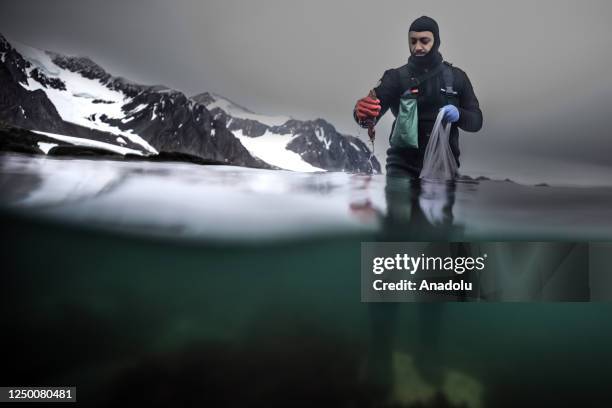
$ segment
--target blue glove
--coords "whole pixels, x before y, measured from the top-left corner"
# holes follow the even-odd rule
[[[454,105],[449,104],[445,106],[439,110],[444,111],[443,122],[448,122],[453,123],[458,121],[460,116],[460,114],[458,110]]]

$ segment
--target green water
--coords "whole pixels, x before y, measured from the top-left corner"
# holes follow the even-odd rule
[[[191,244],[126,236],[4,214],[3,223],[9,266],[2,272],[5,366],[3,382],[14,384],[77,384],[80,401],[103,405],[117,400],[146,401],[153,406],[175,400],[188,405],[191,397],[219,405],[281,405],[300,399],[301,403],[370,406],[390,401],[410,406],[422,401],[435,401],[435,392],[470,406],[509,406],[526,401],[555,401],[596,397],[605,393],[611,353],[610,304],[586,303],[522,303],[366,304],[360,302],[359,256],[361,240],[371,240],[371,236],[333,236],[262,245],[235,245]]]

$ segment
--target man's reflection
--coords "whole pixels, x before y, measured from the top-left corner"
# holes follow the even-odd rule
[[[397,241],[439,241],[429,246],[429,251],[449,256],[458,256],[457,251],[463,252],[467,249],[447,242],[461,231],[453,223],[453,207],[455,200],[455,182],[428,182],[415,178],[388,175],[386,179],[385,193],[387,212],[382,221],[382,227],[379,240],[384,242]],[[378,385],[388,392],[392,392],[394,383],[393,352],[402,346],[396,343],[400,314],[399,303],[369,303],[371,339],[368,372],[369,380]],[[423,379],[434,385],[440,385],[442,380],[442,357],[438,346],[440,335],[440,323],[444,310],[444,303],[420,303],[415,305],[418,309],[418,324],[412,330],[417,338],[415,350],[411,351],[416,367]]]
[[[385,192],[388,212],[382,218],[382,228],[379,238],[380,242],[428,242],[427,255],[458,257],[490,256],[485,274],[467,273],[461,276],[474,282],[478,292],[461,295],[449,300],[457,301],[498,300],[588,300],[590,296],[588,266],[588,249],[585,245],[559,242],[538,243],[534,242],[482,242],[470,243],[462,242],[463,227],[454,225],[453,208],[455,201],[456,184],[452,182],[432,183],[406,177],[387,176]],[[446,306],[437,299],[428,298],[423,294],[423,301],[414,305],[407,303],[400,307],[401,303],[369,303],[369,309],[371,341],[367,372],[370,380],[392,393],[398,382],[394,368],[394,353],[402,349],[411,355],[419,376],[432,386],[440,386],[444,379],[444,367],[450,364],[444,354],[445,348],[441,341],[441,324],[445,318]],[[406,340],[400,343],[399,329],[403,319],[402,313],[413,307],[417,308],[417,323],[406,331],[415,339],[412,350],[406,350]],[[427,303],[428,299],[438,303]]]
[[[453,207],[455,200],[455,182],[428,182],[418,179],[401,177],[387,176],[385,191],[387,206],[387,214],[383,221],[383,226],[381,236],[381,241],[401,240],[412,241],[446,240],[459,231],[453,225]]]

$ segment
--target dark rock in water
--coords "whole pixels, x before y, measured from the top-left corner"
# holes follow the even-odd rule
[[[503,180],[495,180],[485,176],[479,176],[474,178],[468,175],[459,175],[458,180],[469,182],[471,181],[475,182],[486,181],[507,182],[512,183],[516,183],[516,182],[508,178],[507,178]]]
[[[179,152],[162,152],[158,154],[144,155],[129,154],[123,155],[107,149],[101,148],[75,145],[34,132],[5,124],[6,123],[0,122],[0,151],[5,152],[9,152],[31,154],[39,154],[44,153],[37,144],[40,142],[58,145],[51,148],[47,153],[50,156],[102,158],[106,159],[123,160],[136,160],[160,162],[183,162],[204,165],[229,165],[224,161],[218,161],[207,159],[191,154]],[[277,168],[271,166],[272,170]]]
[[[38,142],[51,143],[59,145],[68,145],[67,143],[23,129],[22,129],[8,125],[0,121],[0,151],[33,154],[39,154],[43,152],[38,146]]]
[[[0,151],[5,152],[11,152],[29,154],[38,154],[42,151],[37,147],[22,143],[16,143],[12,141],[6,140],[0,135]]]
[[[468,175],[460,175],[457,177],[457,181],[466,184],[477,184],[480,182]]]
[[[0,151],[9,152],[33,154],[39,154],[44,153],[38,145],[39,142],[57,145],[50,148],[47,154],[51,156],[98,157],[106,157],[110,156],[123,157],[122,155],[107,149],[94,147],[80,146],[49,137],[32,131],[8,125],[4,123],[0,122]]]
[[[550,187],[550,185],[546,183],[539,183],[534,185],[536,187]]]
[[[60,146],[56,146],[50,149],[47,154],[51,156],[60,156],[83,157],[104,157],[108,156],[123,157],[123,155],[106,149],[93,147],[70,145],[64,145]]]
[[[204,159],[198,156],[193,155],[185,153],[177,152],[162,152],[156,155],[145,156],[141,156],[129,154],[125,155],[126,159],[134,160],[138,160],[158,162],[184,162],[205,165],[226,165],[227,163],[211,160]]]

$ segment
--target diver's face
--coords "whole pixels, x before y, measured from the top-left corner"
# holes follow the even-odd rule
[[[418,56],[423,56],[427,54],[432,48],[434,44],[434,37],[432,31],[421,31],[423,32],[409,31],[409,44],[411,55]]]

